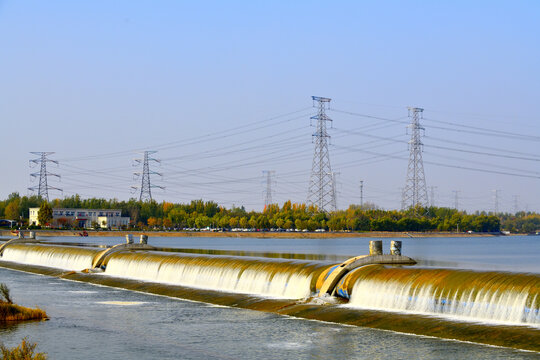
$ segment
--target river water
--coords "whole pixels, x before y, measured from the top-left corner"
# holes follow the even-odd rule
[[[0,268],[0,281],[9,285],[14,301],[22,305],[39,307],[46,310],[50,317],[50,321],[25,323],[0,327],[0,341],[13,347],[25,336],[38,344],[38,350],[48,353],[50,359],[202,359],[312,359],[408,359],[415,358],[438,359],[519,359],[538,358],[540,354],[482,345],[299,319],[255,311],[218,306],[64,280]],[[439,267],[540,273],[540,237],[434,238],[403,239],[403,254],[418,259],[423,267]],[[181,249],[218,250],[229,252],[246,252],[250,255],[269,256],[297,254],[311,254],[330,259],[345,258],[368,252],[368,238],[329,239],[261,239],[239,238],[149,238],[149,244],[156,246]],[[113,244],[121,242],[121,238],[49,238],[51,242],[82,241],[95,244]],[[384,247],[388,251],[390,239],[384,239]]]

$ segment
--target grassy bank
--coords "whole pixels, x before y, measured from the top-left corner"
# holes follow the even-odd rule
[[[45,320],[48,318],[46,312],[38,308],[32,309],[20,306],[15,304],[11,304],[6,302],[0,302],[0,322],[26,321],[29,320]]]
[[[27,320],[42,320],[47,319],[47,315],[44,310],[38,309],[32,309],[20,306],[13,303],[10,293],[10,291],[6,284],[0,282],[0,322],[26,321]]]

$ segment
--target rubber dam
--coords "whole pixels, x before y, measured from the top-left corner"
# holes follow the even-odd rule
[[[54,244],[32,239],[15,239],[0,244],[0,267],[89,283],[214,304],[276,313],[295,317],[494,345],[540,352],[540,274],[418,267],[413,259],[401,255],[401,242],[393,242],[389,254],[383,254],[381,241],[371,241],[369,255],[360,255],[338,263],[326,260],[288,259],[276,257],[225,255],[167,251],[147,245],[147,237],[141,236],[141,242],[136,245],[128,235],[126,243],[107,247]]]

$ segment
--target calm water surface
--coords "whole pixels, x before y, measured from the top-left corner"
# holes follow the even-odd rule
[[[389,252],[391,240],[401,240],[403,244],[402,254],[413,258],[418,261],[420,265],[469,269],[491,270],[540,273],[540,236],[492,236],[486,237],[426,238],[383,238],[384,253]],[[373,238],[304,239],[215,238],[199,237],[153,237],[149,234],[149,245],[161,247],[200,249],[229,250],[278,253],[337,255],[343,259],[369,253],[369,240],[377,240]],[[120,237],[62,237],[48,238],[44,237],[45,241],[56,242],[82,242],[101,245],[113,245],[125,241]]]

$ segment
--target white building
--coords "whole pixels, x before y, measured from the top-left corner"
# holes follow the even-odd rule
[[[130,218],[121,216],[121,210],[117,209],[63,209],[53,208],[53,219],[50,223],[56,227],[63,227],[67,225],[84,228],[93,228],[96,223],[102,228],[118,228],[129,225]],[[39,225],[38,216],[39,208],[29,208],[29,223],[35,225]]]

